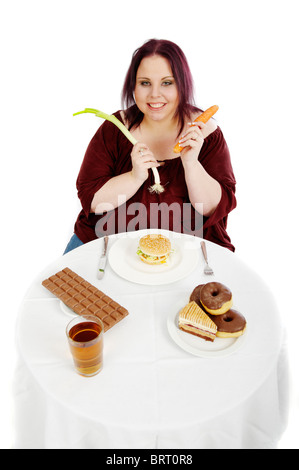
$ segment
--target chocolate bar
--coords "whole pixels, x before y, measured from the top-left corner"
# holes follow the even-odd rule
[[[123,307],[83,278],[67,267],[42,282],[42,285],[46,288],[76,313],[80,315],[93,315],[101,319],[104,325],[105,332],[129,314],[128,310]]]

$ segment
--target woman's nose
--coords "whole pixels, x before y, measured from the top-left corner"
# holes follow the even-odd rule
[[[156,98],[161,96],[160,85],[152,85],[151,90],[151,96],[152,98]]]

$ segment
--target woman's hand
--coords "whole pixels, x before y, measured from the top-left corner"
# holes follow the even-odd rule
[[[180,137],[179,143],[182,148],[181,155],[182,163],[196,161],[198,160],[198,156],[204,142],[204,136],[206,124],[199,122],[188,123],[189,129]]]
[[[137,142],[134,146],[131,153],[132,165],[132,176],[137,180],[144,182],[148,177],[148,170],[153,167],[161,166],[160,165],[155,158],[153,154],[149,149],[145,143]]]

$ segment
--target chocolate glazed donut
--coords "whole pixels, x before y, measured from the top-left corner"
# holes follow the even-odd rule
[[[229,288],[221,283],[217,282],[211,282],[202,286],[200,290],[200,301],[208,313],[215,315],[221,315],[228,311],[232,306],[233,303],[232,298],[232,294]]]
[[[192,292],[190,296],[189,302],[195,301],[202,309],[202,305],[200,301],[200,295],[201,289],[204,285],[205,284],[201,284],[197,286],[196,286]]]
[[[219,315],[214,315],[208,312],[203,306],[200,300],[201,289],[203,288],[205,284],[202,284],[195,287],[190,296],[190,302],[195,301],[205,312],[217,326],[217,331],[216,336],[222,338],[237,337],[241,336],[244,332],[246,328],[247,323],[245,317],[241,313],[234,309],[229,309],[226,313]]]
[[[208,313],[208,315],[211,319],[217,326],[217,331],[216,336],[224,338],[233,337],[237,337],[241,336],[244,332],[246,328],[246,319],[241,313],[234,309],[230,309],[229,311],[222,315],[212,315]]]

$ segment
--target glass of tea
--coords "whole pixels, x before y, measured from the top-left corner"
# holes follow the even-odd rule
[[[98,318],[92,315],[83,315],[72,319],[67,326],[66,331],[67,336],[70,349],[76,370],[79,374],[88,377],[93,376],[100,372],[103,366],[103,343],[104,327],[102,321]]]

